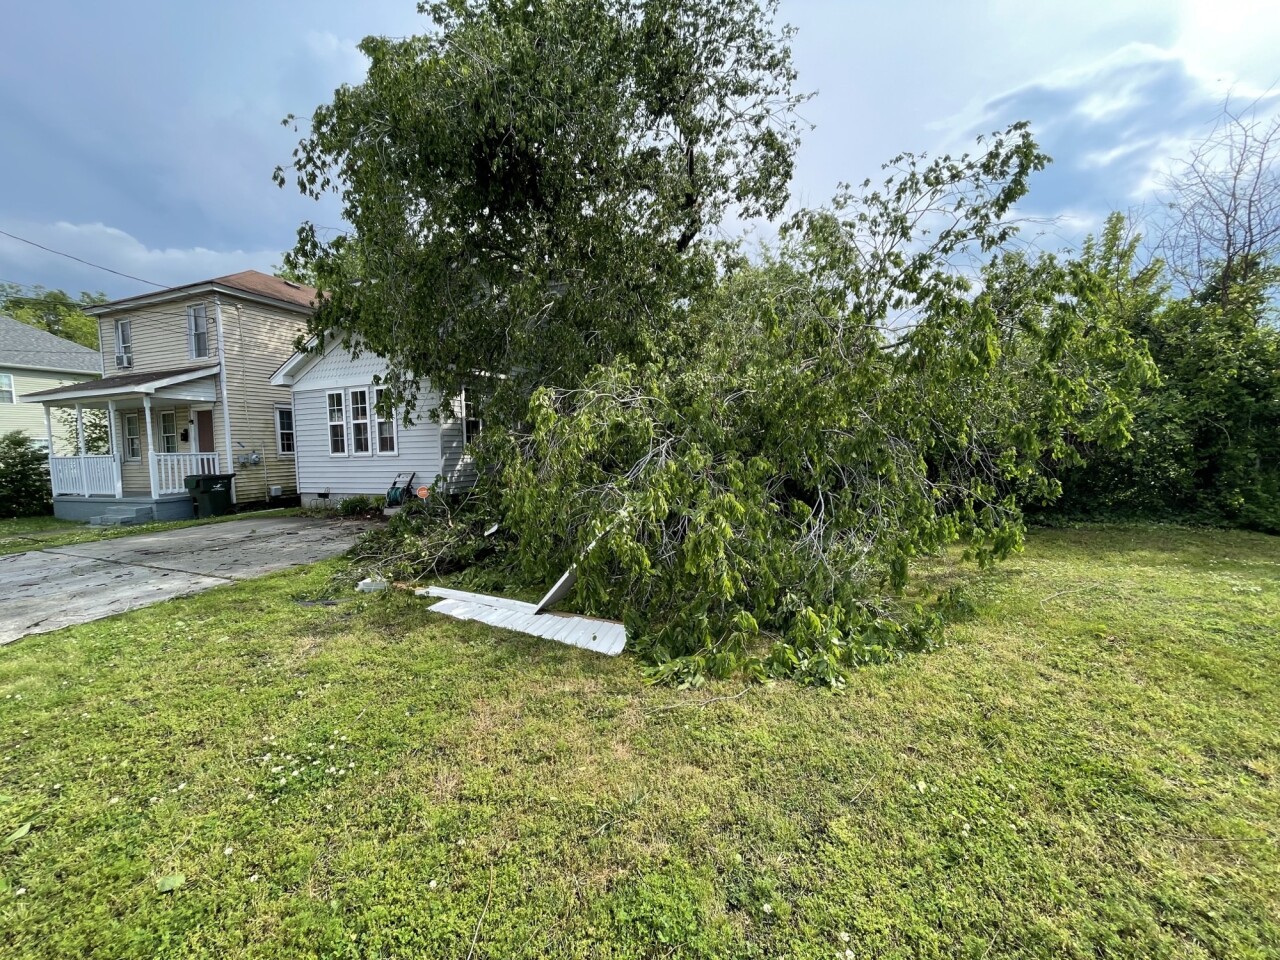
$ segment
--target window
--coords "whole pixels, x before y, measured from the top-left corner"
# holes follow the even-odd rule
[[[9,374],[0,374],[0,403],[12,404],[16,401],[13,377]]]
[[[346,430],[343,395],[340,391],[327,394],[330,450],[331,455],[346,455]]]
[[[160,439],[159,448],[161,453],[177,453],[177,433],[176,410],[160,411],[159,417]]]
[[[351,426],[352,432],[352,453],[357,454],[367,454],[371,453],[368,396],[368,391],[364,389],[351,389],[349,393]]]
[[[293,417],[293,409],[289,406],[277,405],[275,409],[276,419],[276,434],[278,454],[282,456],[293,456],[295,452],[295,439]]]
[[[127,460],[136,461],[141,460],[141,437],[139,423],[139,418],[137,414],[126,414],[124,418],[125,454]]]
[[[189,331],[190,358],[204,358],[209,356],[209,333],[206,306],[201,303],[187,308]]]
[[[479,437],[483,430],[483,420],[481,414],[481,397],[470,389],[464,388],[462,398],[462,408],[464,431],[464,444],[468,444]]]
[[[377,428],[377,453],[382,454],[395,454],[397,450],[397,436],[396,419],[394,410],[384,410],[384,396],[386,392],[384,388],[375,388],[375,413]],[[383,419],[384,411],[389,419]]]
[[[127,369],[132,367],[132,352],[131,319],[122,319],[115,322],[116,366],[120,369]]]

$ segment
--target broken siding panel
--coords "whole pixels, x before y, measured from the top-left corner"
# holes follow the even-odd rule
[[[222,296],[226,374],[233,448],[231,468],[236,472],[235,490],[237,503],[267,499],[271,485],[280,485],[286,493],[296,492],[296,457],[279,454],[276,436],[276,406],[291,404],[290,388],[271,386],[270,379],[277,368],[294,353],[296,340],[306,329],[306,317],[295,311],[255,303],[241,302]],[[259,464],[239,464],[236,458],[256,452],[262,457]],[[219,418],[217,430],[223,429]]]

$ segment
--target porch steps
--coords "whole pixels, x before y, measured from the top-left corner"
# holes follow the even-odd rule
[[[120,506],[109,508],[107,513],[90,518],[89,526],[116,526],[133,525],[151,522],[155,519],[154,508],[149,506],[143,507]]]

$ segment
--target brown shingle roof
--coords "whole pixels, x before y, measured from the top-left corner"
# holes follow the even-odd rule
[[[261,297],[267,297],[297,307],[308,309],[312,308],[317,298],[317,291],[312,287],[286,280],[254,270],[247,270],[233,274],[123,298],[87,307],[86,312],[93,314],[107,313],[136,301],[148,302],[159,298],[168,299],[181,293],[212,287],[222,287]]]
[[[217,278],[209,282],[307,307],[312,306],[317,298],[315,288],[253,270],[247,270]]]

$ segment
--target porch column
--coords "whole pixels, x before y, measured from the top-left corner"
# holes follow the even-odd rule
[[[151,394],[143,394],[143,404],[145,420],[145,427],[147,442],[150,491],[150,495],[153,500],[157,499],[157,478],[156,473],[157,469],[154,446],[154,437],[152,424],[151,401]]]
[[[43,405],[47,439],[48,445],[48,452],[49,468],[52,492],[55,496],[60,492],[57,488],[54,471],[54,458],[55,454],[51,415],[51,408],[46,404]]]
[[[119,446],[116,424],[116,411],[114,400],[109,399],[107,404],[108,416],[108,428],[109,450],[113,458],[114,484],[115,498],[121,499],[123,495],[122,484],[122,452]]]
[[[85,462],[86,450],[84,434],[83,413],[83,407],[78,401],[75,406],[77,437],[81,486],[83,495],[87,498],[90,494],[88,473],[87,466]]]

